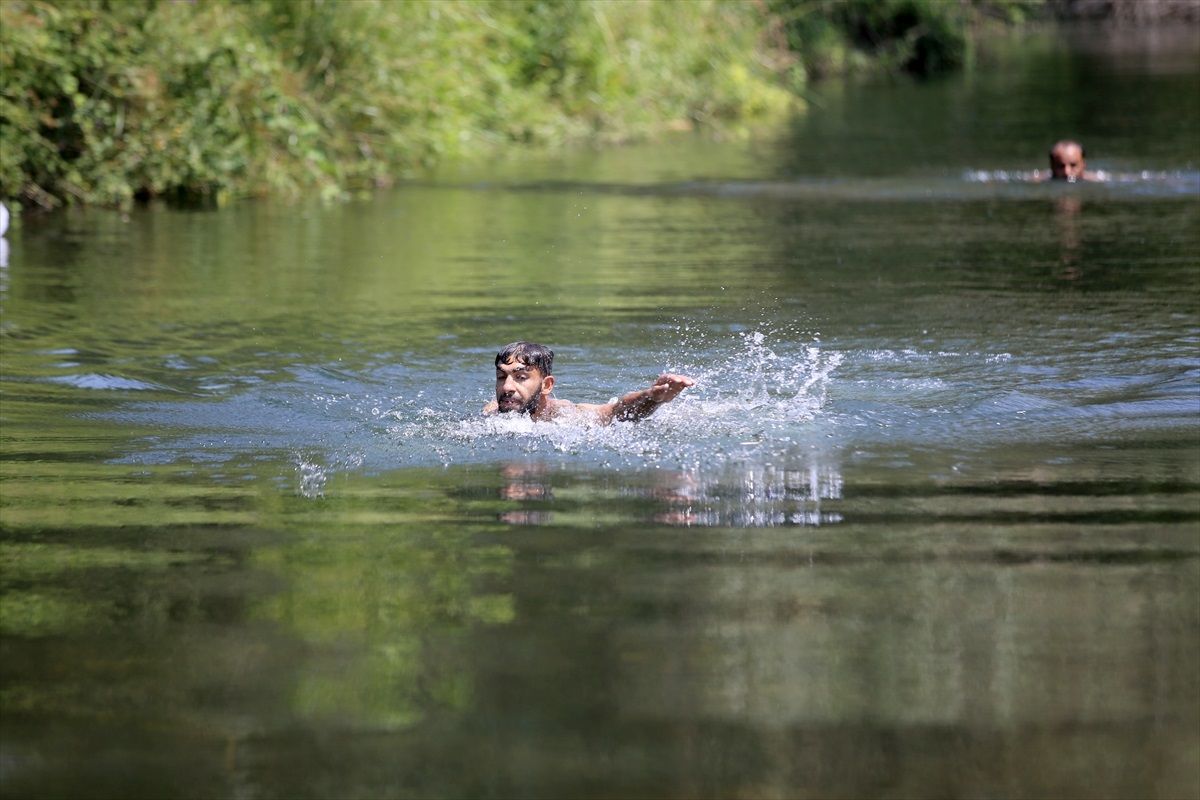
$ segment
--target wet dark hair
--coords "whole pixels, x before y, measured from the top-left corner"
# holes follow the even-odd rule
[[[1052,159],[1054,155],[1054,151],[1061,147],[1070,147],[1072,146],[1079,147],[1081,158],[1086,159],[1086,150],[1079,141],[1071,139],[1058,140],[1053,144],[1049,152],[1049,155]]]
[[[554,353],[550,348],[540,344],[522,341],[518,341],[507,345],[496,354],[495,364],[498,368],[503,363],[515,360],[527,366],[538,369],[545,376],[550,376],[552,372]]]

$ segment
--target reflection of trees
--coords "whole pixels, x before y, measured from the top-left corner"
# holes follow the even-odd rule
[[[347,725],[355,729],[400,730],[418,723],[430,709],[460,709],[472,701],[471,674],[461,657],[461,643],[473,628],[507,623],[513,616],[512,597],[493,586],[511,569],[511,553],[457,518],[456,482],[412,470],[396,484],[358,483],[314,510],[314,501],[280,495],[277,486],[210,488],[154,481],[110,496],[107,484],[77,482],[71,510],[31,508],[24,500],[50,484],[13,482],[5,500],[19,503],[15,513],[5,512],[6,538],[0,545],[0,633],[4,634],[0,664],[0,727],[13,768],[5,779],[5,793],[80,796],[81,785],[101,796],[171,796],[182,780],[203,796],[226,796],[230,786],[250,781],[246,764],[265,755],[255,742],[297,725]],[[62,543],[42,543],[49,525],[86,508],[95,526]],[[163,523],[154,529],[127,528],[129,496],[141,501],[140,514],[157,513]],[[272,521],[268,532],[248,521],[256,518]]]
[[[447,750],[470,753],[470,768],[429,775],[426,793],[502,796],[855,796],[983,793],[990,786],[1005,785],[1017,794],[1054,794],[1070,788],[1089,794],[1130,794],[1161,779],[1186,788],[1186,752],[1197,740],[1188,730],[1195,690],[1196,645],[1183,633],[1197,622],[1187,565],[1162,563],[1172,579],[1147,585],[1142,571],[1063,559],[1020,564],[991,555],[1023,538],[1020,528],[995,527],[987,531],[889,524],[800,530],[699,530],[676,532],[600,526],[581,536],[566,528],[533,528],[511,532],[513,623],[473,629],[469,640],[474,699],[452,723],[436,728],[445,738],[441,743],[404,741],[407,764],[440,759]],[[1038,542],[1060,538],[1071,553],[1068,530],[1038,533]],[[1118,767],[1109,755],[1127,754]]]
[[[199,795],[221,796],[228,788],[229,755],[237,742],[286,719],[290,663],[299,655],[292,640],[269,627],[246,624],[247,609],[272,586],[269,578],[245,564],[246,548],[262,541],[258,532],[244,528],[179,524],[149,528],[106,526],[104,513],[94,528],[47,529],[22,516],[7,519],[6,539],[0,543],[0,614],[4,621],[0,651],[0,730],[7,762],[2,791],[10,796],[169,796],[182,785]],[[81,507],[104,510],[104,486],[93,486]],[[160,501],[170,488],[159,486]]]
[[[799,530],[700,529],[681,535],[600,525],[580,539],[533,532],[515,540],[514,627],[480,632],[488,657],[477,664],[478,703],[470,708],[462,730],[483,729],[516,745],[481,751],[489,786],[518,794],[529,790],[569,792],[581,785],[603,786],[608,794],[707,796],[797,796],[970,794],[1001,785],[1018,794],[1137,794],[1149,787],[1195,788],[1187,767],[1194,752],[1197,648],[1194,555],[1177,561],[1175,545],[1194,551],[1179,527],[1157,541],[1138,525],[1080,531],[1071,524],[1002,523],[1019,509],[1038,519],[1074,508],[1067,496],[1035,493],[1021,475],[1012,486],[910,486],[898,496],[866,494],[858,505],[873,521]],[[735,486],[754,503],[828,493],[819,469],[813,492],[812,473],[754,472],[702,482],[694,473],[666,475],[616,489],[642,519],[715,495],[733,501]],[[534,469],[547,490],[538,495],[581,498],[570,476]],[[587,505],[598,512],[615,502],[594,486]],[[557,502],[536,501],[555,519]]]
[[[1198,662],[1194,643],[1181,651],[1183,627],[1198,620],[1169,582],[1149,590],[1132,571],[1075,565],[1006,567],[954,556],[929,562],[867,557],[828,544],[815,547],[816,567],[787,566],[776,555],[737,569],[695,567],[677,578],[679,585],[704,586],[685,612],[678,608],[622,628],[614,647],[624,653],[622,711],[631,718],[711,731],[727,739],[739,728],[760,741],[754,750],[764,761],[751,780],[783,797],[814,781],[828,792],[873,794],[900,781],[904,794],[927,792],[935,771],[921,769],[930,752],[940,764],[972,762],[974,771],[939,776],[950,795],[991,781],[1014,782],[1039,795],[1065,785],[1087,794],[1103,789],[1123,795],[1155,784],[1160,765],[1182,779],[1180,752],[1170,744],[1195,718],[1194,709],[1181,713],[1175,703],[1183,696],[1196,700],[1195,682],[1187,674]],[[1112,769],[1104,752],[1135,753],[1122,769]],[[1151,719],[1163,720],[1173,734],[1151,736]],[[796,771],[797,762],[823,769],[823,777]],[[920,536],[959,536],[922,527]],[[839,537],[866,533],[842,529]]]
[[[282,624],[316,650],[297,679],[295,710],[305,716],[344,718],[386,727],[410,725],[420,718],[422,705],[430,702],[458,708],[468,702],[472,691],[461,670],[428,668],[427,639],[459,636],[473,625],[503,623],[512,619],[511,597],[482,589],[484,582],[509,570],[510,553],[502,546],[475,546],[472,531],[455,525],[418,524],[410,526],[384,525],[306,535],[302,540],[256,553],[255,564],[284,578],[288,587],[258,607],[257,615]]]
[[[345,477],[319,502],[270,494],[239,509],[274,522],[269,532],[251,524],[158,528],[175,553],[24,548],[0,576],[96,600],[84,630],[61,628],[6,637],[0,666],[6,755],[14,754],[8,795],[55,794],[169,795],[180,779],[210,796],[759,796],[763,797],[1004,794],[1125,796],[1194,794],[1199,609],[1191,521],[1078,526],[1052,517],[1071,501],[1120,509],[1132,497],[1097,473],[1085,484],[1064,484],[1062,470],[1011,474],[1012,484],[882,485],[822,467],[614,475],[518,464]],[[817,502],[846,514],[838,526],[771,525]],[[722,519],[763,520],[762,527],[654,521],[692,508]],[[546,514],[540,526],[504,525],[501,515],[526,509]],[[1157,475],[1156,492],[1192,488]]]

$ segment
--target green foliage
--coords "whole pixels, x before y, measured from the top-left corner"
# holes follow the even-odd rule
[[[382,183],[421,165],[478,153],[505,142],[549,143],[584,136],[618,139],[696,125],[727,126],[784,110],[794,103],[758,58],[762,20],[756,6],[730,0],[648,3],[629,0],[442,0],[438,2],[275,0],[172,2],[152,0],[6,0],[0,4],[0,196],[48,207],[73,201],[127,206],[136,197],[164,196],[180,200],[218,202],[235,193],[315,189],[330,197],[359,186]]]
[[[482,155],[505,143],[554,143],[586,137],[609,141],[643,137],[668,129],[735,129],[796,106],[793,93],[810,78],[875,63],[924,75],[958,67],[966,60],[969,24],[984,16],[1015,20],[1045,0],[992,0],[976,3],[928,0],[443,0],[434,2],[363,0],[2,0],[0,12],[0,197],[47,207],[73,201],[124,206],[139,197],[161,196],[184,202],[218,203],[235,194],[316,191],[327,197],[390,180],[441,160]]]
[[[1045,0],[833,0],[770,0],[769,8],[781,21],[788,47],[799,54],[809,75],[820,76],[851,71],[870,65],[926,76],[959,68],[967,61],[970,28],[988,19],[1016,23],[1044,8]]]
[[[269,183],[279,183],[278,176],[317,177],[326,164],[321,162],[315,112],[309,99],[288,90],[287,70],[276,55],[244,37],[234,7],[216,3],[186,7],[187,18],[170,6],[148,3],[82,1],[66,4],[8,2],[0,6],[3,36],[0,63],[4,76],[0,107],[4,146],[0,164],[0,193],[51,206],[65,200],[125,205],[137,194],[217,199],[252,176],[265,176]]]

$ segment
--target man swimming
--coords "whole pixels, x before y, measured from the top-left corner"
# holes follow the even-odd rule
[[[534,421],[546,421],[568,415],[579,414],[591,416],[602,424],[609,424],[615,420],[632,421],[643,419],[696,383],[688,376],[668,373],[661,375],[649,388],[628,393],[616,400],[603,404],[573,403],[550,396],[556,382],[552,372],[554,352],[542,344],[520,341],[505,346],[496,356],[496,399],[485,406],[484,414],[516,412],[529,415]]]
[[[1098,179],[1097,174],[1086,172],[1086,161],[1084,148],[1079,142],[1072,140],[1060,140],[1053,145],[1049,153],[1050,169],[1050,174],[1042,179],[1067,181],[1073,183],[1079,181],[1089,181]]]

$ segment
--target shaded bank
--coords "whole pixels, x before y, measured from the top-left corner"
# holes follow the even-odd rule
[[[1048,11],[1058,18],[1072,20],[1111,21],[1126,24],[1153,24],[1184,21],[1192,23],[1200,22],[1200,0],[1049,0]]]
[[[970,61],[971,36],[991,24],[1010,24],[1037,18],[1107,15],[1121,21],[1195,17],[1200,5],[1192,0],[989,0],[975,4],[931,0],[701,0],[650,2],[631,0],[444,0],[434,3],[303,0],[160,2],[156,0],[6,0],[0,6],[0,198],[14,205],[49,209],[68,203],[127,206],[137,199],[160,197],[183,203],[217,203],[239,195],[319,193],[327,198],[386,183],[438,162],[479,157],[513,145],[627,141],[674,130],[734,131],[800,109],[806,83],[822,76],[862,70],[890,70],[926,76],[959,68]]]
[[[475,155],[508,143],[552,143],[573,138],[627,139],[665,129],[731,125],[783,112],[796,98],[773,79],[755,5],[717,0],[676,3],[446,0],[434,3],[298,0],[174,3],[145,0],[58,2],[8,0],[0,5],[0,135],[0,196],[46,207],[75,202],[124,205],[141,196],[220,199],[233,194],[316,190],[326,195],[377,184],[441,159]]]

